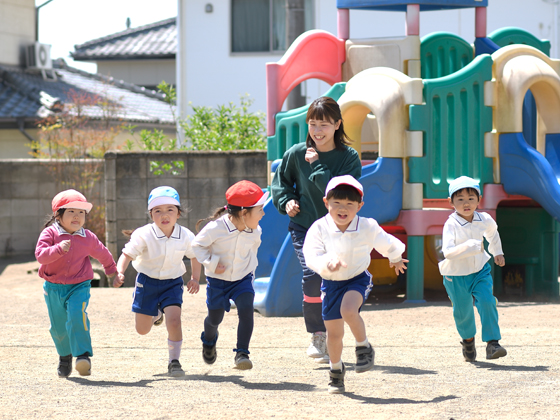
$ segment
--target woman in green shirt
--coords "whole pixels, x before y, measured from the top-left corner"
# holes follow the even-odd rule
[[[319,275],[307,267],[302,251],[306,233],[313,222],[326,215],[327,210],[323,201],[327,184],[332,177],[343,175],[352,175],[358,180],[361,176],[361,163],[358,153],[348,146],[350,140],[345,133],[340,108],[334,99],[327,97],[320,97],[311,104],[307,113],[308,132],[306,143],[298,143],[286,151],[272,181],[271,190],[274,205],[281,214],[286,214],[290,217],[289,230],[295,250],[303,270],[303,313],[307,331],[312,334],[311,344],[307,351],[308,356],[315,358],[320,362],[328,363],[325,327],[322,317],[320,288],[322,280]]]

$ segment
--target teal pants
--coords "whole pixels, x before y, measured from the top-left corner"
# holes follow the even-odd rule
[[[68,285],[62,284],[56,284],[45,281],[44,286],[44,295],[48,310],[51,325],[50,329],[50,333],[59,355],[64,356],[73,355],[74,357],[86,354],[93,357],[90,332],[90,322],[86,311],[89,303],[90,296],[91,280],[75,284]]]
[[[476,333],[476,329],[473,305],[473,296],[475,305],[481,318],[482,334],[482,341],[487,342],[493,340],[500,340],[501,338],[498,322],[497,300],[493,295],[493,284],[490,265],[487,262],[479,272],[465,276],[444,276],[444,286],[453,305],[453,315],[458,332],[463,339],[468,339],[474,337]]]

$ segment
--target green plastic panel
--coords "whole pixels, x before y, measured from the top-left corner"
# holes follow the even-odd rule
[[[454,73],[468,65],[474,59],[474,49],[470,44],[455,34],[444,32],[434,32],[422,38],[421,43],[421,78],[428,79],[443,77]]]
[[[492,79],[492,58],[488,55],[477,56],[468,66],[451,75],[436,79],[424,80],[424,105],[413,105],[409,106],[410,131],[423,131],[423,157],[413,157],[408,160],[409,170],[409,183],[424,183],[424,198],[448,198],[448,182],[463,174],[472,177],[483,183],[493,183],[493,174],[492,159],[484,156],[484,133],[492,131],[492,109],[484,105],[484,82]]]
[[[536,296],[542,296],[554,300],[558,300],[559,294],[558,272],[559,256],[559,240],[560,224],[542,208],[528,208],[498,207],[496,217],[502,242],[502,246],[506,262],[506,266],[502,268],[496,266],[496,274],[494,280],[494,289],[496,294],[517,294],[529,297]]]
[[[287,111],[278,113],[275,118],[276,124],[275,135],[268,137],[267,150],[267,160],[272,161],[282,158],[286,150],[298,143],[305,142],[308,130],[306,122],[306,116],[310,104]],[[333,85],[323,96],[331,97],[335,100],[339,99],[345,91],[346,86],[346,82],[341,82]]]
[[[548,56],[550,56],[550,51],[551,45],[549,40],[540,40],[532,34],[522,29],[514,27],[506,27],[494,31],[486,37],[490,39],[496,44],[502,47],[513,44],[525,44],[533,47],[539,50]]]

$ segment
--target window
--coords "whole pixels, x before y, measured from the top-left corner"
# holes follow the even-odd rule
[[[232,0],[231,4],[232,16],[232,52],[263,52],[286,51],[286,0]],[[313,0],[305,0],[305,31],[313,28]]]

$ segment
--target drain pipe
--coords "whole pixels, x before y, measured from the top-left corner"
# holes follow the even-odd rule
[[[36,138],[35,140],[26,130],[25,132],[24,123],[24,119],[22,118],[18,118],[17,121],[18,128],[21,133],[32,143],[36,142]],[[34,148],[32,150],[34,153],[38,150]]]

